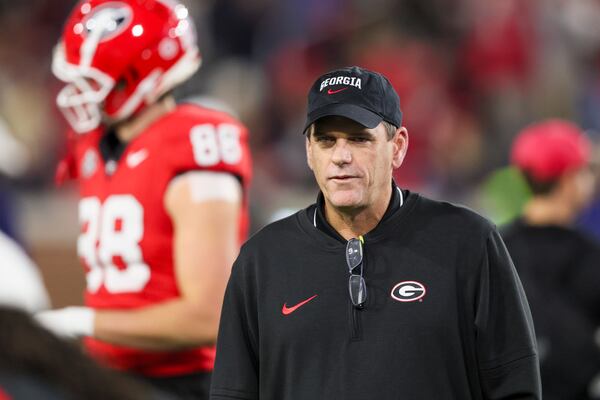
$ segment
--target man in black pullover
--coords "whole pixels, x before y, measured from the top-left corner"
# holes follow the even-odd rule
[[[321,190],[315,204],[261,230],[244,245],[233,269],[224,301],[210,399],[215,400],[323,400],[408,399],[412,400],[541,399],[539,372],[533,327],[527,301],[509,256],[493,224],[471,211],[446,203],[433,201],[395,185],[391,172],[402,164],[408,145],[408,133],[401,123],[399,98],[389,81],[380,74],[356,67],[335,70],[319,78],[309,92],[306,132],[307,161]]]

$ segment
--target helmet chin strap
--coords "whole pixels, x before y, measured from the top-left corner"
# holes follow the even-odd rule
[[[134,138],[146,129],[159,118],[175,109],[176,105],[175,101],[173,97],[166,97],[143,108],[138,112],[130,116],[126,119],[113,123],[113,125],[119,139],[124,142],[128,142]]]
[[[141,81],[135,90],[115,115],[112,119],[120,121],[132,115],[143,101],[150,102],[154,100],[149,97],[157,85],[162,73],[160,69],[157,68],[151,72],[148,76]]]

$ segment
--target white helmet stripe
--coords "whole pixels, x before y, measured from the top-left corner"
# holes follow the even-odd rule
[[[120,20],[130,21],[131,17],[131,10],[127,7],[115,7],[109,2],[108,5],[94,14],[93,18],[88,19],[85,23],[84,28],[88,33],[80,49],[80,55],[81,59],[80,66],[86,67],[90,66],[95,55],[98,46],[101,41],[108,39],[111,35],[123,31],[121,29],[129,25],[121,25],[116,22]]]
[[[103,13],[99,13],[94,19],[87,20],[87,24],[91,24],[94,26],[86,26],[85,29],[89,29],[89,33],[86,37],[80,49],[80,66],[85,67],[91,66],[97,47],[104,33],[108,28],[110,23],[113,19],[112,15],[107,12]]]

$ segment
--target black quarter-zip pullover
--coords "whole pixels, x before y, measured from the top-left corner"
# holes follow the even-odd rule
[[[525,296],[509,256],[494,226],[478,215],[467,209],[428,199],[404,190],[404,205],[393,209],[364,239],[365,277],[368,295],[364,309],[356,309],[351,305],[348,289],[348,270],[345,259],[345,242],[315,227],[315,205],[264,228],[246,243],[234,265],[224,300],[210,399],[279,400],[405,400],[541,399],[538,363],[532,322]]]

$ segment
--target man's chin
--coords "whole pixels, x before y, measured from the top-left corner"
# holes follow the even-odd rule
[[[349,209],[360,208],[362,205],[362,200],[355,192],[351,193],[340,192],[336,192],[330,196],[329,201],[332,206],[338,209]]]

